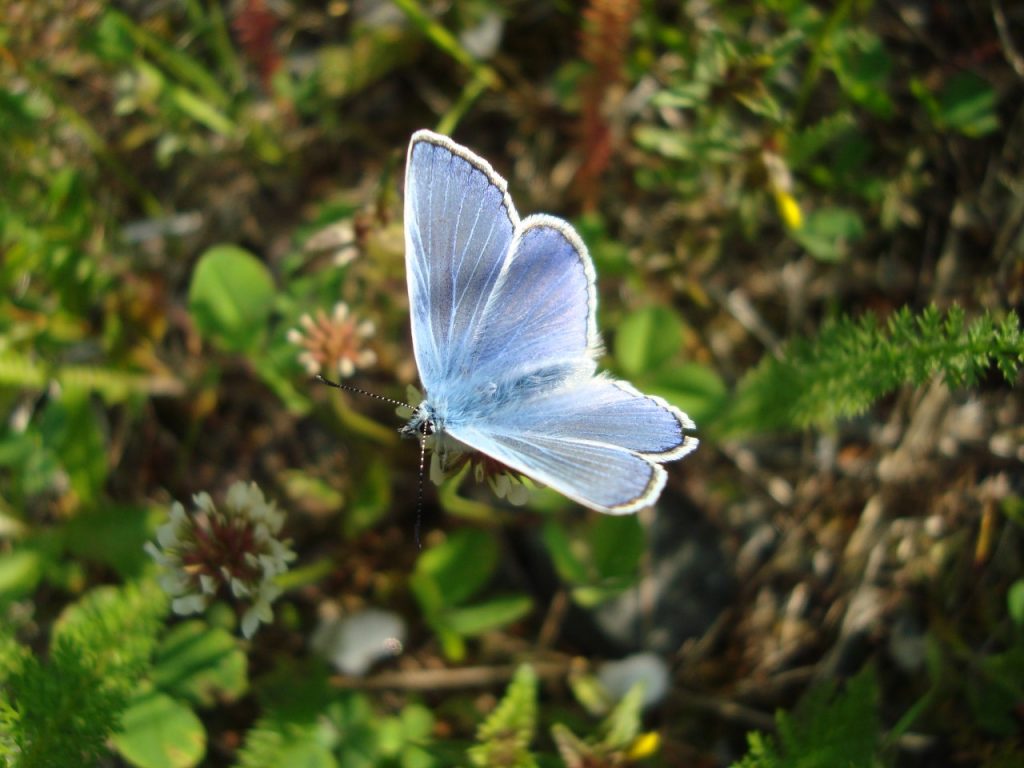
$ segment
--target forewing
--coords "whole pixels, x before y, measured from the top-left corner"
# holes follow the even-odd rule
[[[509,257],[497,280],[477,328],[472,349],[472,375],[476,380],[509,377],[553,365],[565,365],[583,359],[593,360],[600,345],[596,324],[596,296],[594,268],[584,245],[570,224],[551,216],[535,215],[523,220],[516,232]]]
[[[658,398],[641,394],[626,383],[597,377],[513,403],[487,420],[458,427],[451,432],[456,439],[591,508],[613,514],[633,512],[658,500],[666,476],[660,462],[678,459],[695,449],[698,441],[686,433],[695,426],[685,414]]]
[[[406,265],[415,355],[422,382],[428,391],[443,382],[466,373],[472,338],[503,266],[519,220],[503,180],[488,163],[446,137],[427,131],[418,131],[410,141],[406,173],[405,212]]]

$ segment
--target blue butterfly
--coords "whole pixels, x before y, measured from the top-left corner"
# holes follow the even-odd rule
[[[596,323],[595,271],[585,245],[569,223],[549,215],[532,215],[520,221],[502,177],[482,158],[448,138],[423,129],[412,136],[408,152],[405,195],[405,246],[414,352],[425,396],[403,429],[404,434],[432,435],[442,468],[472,449],[597,511],[614,514],[630,513],[655,503],[665,485],[666,473],[661,464],[685,456],[696,448],[698,440],[686,433],[696,427],[686,414],[657,397],[642,394],[629,384],[596,372],[596,360],[602,349]]]

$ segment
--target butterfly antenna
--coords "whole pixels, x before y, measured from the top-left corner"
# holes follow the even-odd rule
[[[421,538],[420,539],[425,464],[426,442],[426,434],[427,424],[423,423],[420,439],[420,449],[419,472],[417,492],[416,519],[414,533],[415,541],[418,549],[422,549]],[[314,379],[321,383],[340,390],[352,392],[397,406],[415,410],[414,406],[404,402],[364,390],[360,388],[330,380],[319,374],[315,374]]]
[[[422,546],[420,537],[421,527],[422,510],[426,447],[426,422],[423,423],[420,438],[420,448],[419,471],[417,491],[416,517],[414,531],[414,538],[418,549],[422,550]]]
[[[315,374],[314,379],[329,386],[340,390],[352,392],[394,405],[407,408],[414,409],[413,406],[398,400],[373,393],[353,386],[332,381],[319,374]]]

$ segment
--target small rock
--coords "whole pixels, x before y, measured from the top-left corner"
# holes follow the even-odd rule
[[[335,668],[346,675],[361,676],[367,673],[374,663],[382,659],[399,655],[402,651],[406,635],[406,625],[404,619],[398,614],[378,609],[370,608],[342,618],[329,617],[322,619],[312,638],[313,648],[327,658]]]
[[[659,655],[649,652],[641,652],[616,661],[610,661],[601,665],[597,672],[597,676],[609,694],[618,702],[638,682],[644,682],[644,707],[650,707],[659,702],[669,689],[670,673],[668,666]]]

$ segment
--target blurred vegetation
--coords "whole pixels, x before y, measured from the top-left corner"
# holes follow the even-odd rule
[[[1024,762],[1024,408],[1019,387],[1024,351],[1024,7],[1001,0],[982,3],[590,0],[584,3],[479,0],[370,2],[0,0],[0,765],[264,766],[627,765],[1018,765]],[[309,384],[316,371],[400,401],[417,382],[409,340],[400,191],[408,135],[422,126],[453,134],[507,177],[519,211],[561,214],[579,229],[597,264],[607,369],[689,412],[703,445],[671,473],[657,519],[705,521],[727,566],[707,578],[735,584],[727,607],[705,608],[698,632],[673,636],[656,606],[687,616],[703,582],[659,593],[697,540],[654,537],[653,513],[620,519],[580,513],[556,494],[539,488],[516,510],[467,472],[424,495],[424,551],[415,548],[417,446],[399,441],[394,407]],[[245,595],[224,595],[198,619],[175,616],[144,548],[178,502],[204,490],[219,500],[236,480],[255,483],[282,508],[297,561],[276,579],[273,621],[249,641],[238,636]],[[387,609],[409,628],[354,675],[311,638],[371,607]],[[652,679],[612,693],[601,662],[665,638],[667,687],[651,700]],[[625,649],[595,627],[626,627],[626,605],[639,605],[638,641]]]

